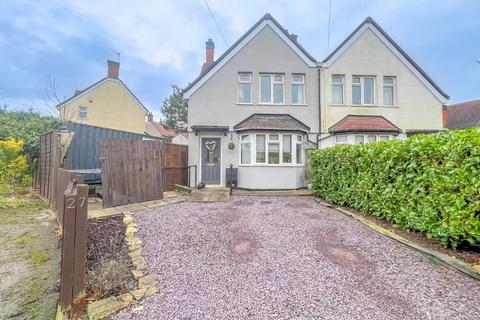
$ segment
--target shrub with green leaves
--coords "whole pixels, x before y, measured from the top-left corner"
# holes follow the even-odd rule
[[[384,141],[365,145],[340,145],[332,148],[310,151],[310,159],[312,174],[312,186],[316,195],[335,204],[345,205],[377,217],[383,218],[404,229],[425,232],[427,236],[436,239],[445,246],[455,247],[464,242],[473,245],[480,245],[480,127],[468,130],[450,131],[437,134],[415,136],[405,140]]]

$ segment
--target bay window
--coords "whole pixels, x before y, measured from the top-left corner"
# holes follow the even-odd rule
[[[239,138],[240,148],[240,165],[302,165],[304,160],[304,139],[303,135],[296,135],[289,133],[253,133],[249,134],[242,134]]]
[[[265,104],[284,104],[284,74],[260,74],[260,103]]]
[[[262,134],[263,135],[258,134],[257,136],[256,134],[256,163],[265,163],[266,157],[265,149],[266,143],[266,135]]]
[[[280,162],[280,152],[279,135],[277,134],[269,134],[268,137],[269,137],[268,146],[268,163],[271,164],[279,164]]]
[[[242,134],[240,143],[241,147],[241,162],[239,163],[244,164],[250,164],[251,162],[251,147],[250,136],[248,135],[243,135]]]
[[[252,74],[250,73],[239,73],[238,78],[238,103],[243,103],[247,104],[252,103]]]
[[[292,136],[290,135],[285,134],[283,135],[282,144],[282,162],[285,163],[291,163],[292,161]]]
[[[355,144],[364,144],[364,136],[362,135],[355,135]]]
[[[375,102],[375,78],[371,76],[352,76],[352,105],[373,105]]]
[[[305,96],[305,79],[304,75],[292,75],[292,104],[303,104],[305,103],[305,99],[304,94]]]
[[[297,135],[296,146],[296,163],[299,164],[303,163],[303,138],[301,135]]]

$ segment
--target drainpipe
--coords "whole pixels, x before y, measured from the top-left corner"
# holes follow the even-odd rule
[[[318,97],[319,117],[319,126],[317,136],[317,149],[320,149],[320,142],[319,138],[322,132],[322,118],[321,99],[321,67],[319,66],[317,67],[318,73]]]

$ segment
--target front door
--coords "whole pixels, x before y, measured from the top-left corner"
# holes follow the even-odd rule
[[[221,162],[221,138],[202,138],[202,182],[206,184],[220,184]]]

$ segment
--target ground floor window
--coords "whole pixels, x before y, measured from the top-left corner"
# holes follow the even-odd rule
[[[251,134],[240,135],[240,164],[259,164],[280,165],[303,164],[304,158],[304,135],[288,133],[253,133]]]
[[[393,135],[383,134],[378,134],[372,133],[368,134],[359,133],[355,134],[341,134],[335,135],[335,145],[342,144],[353,143],[358,144],[373,143],[371,142],[383,141],[393,139]]]

